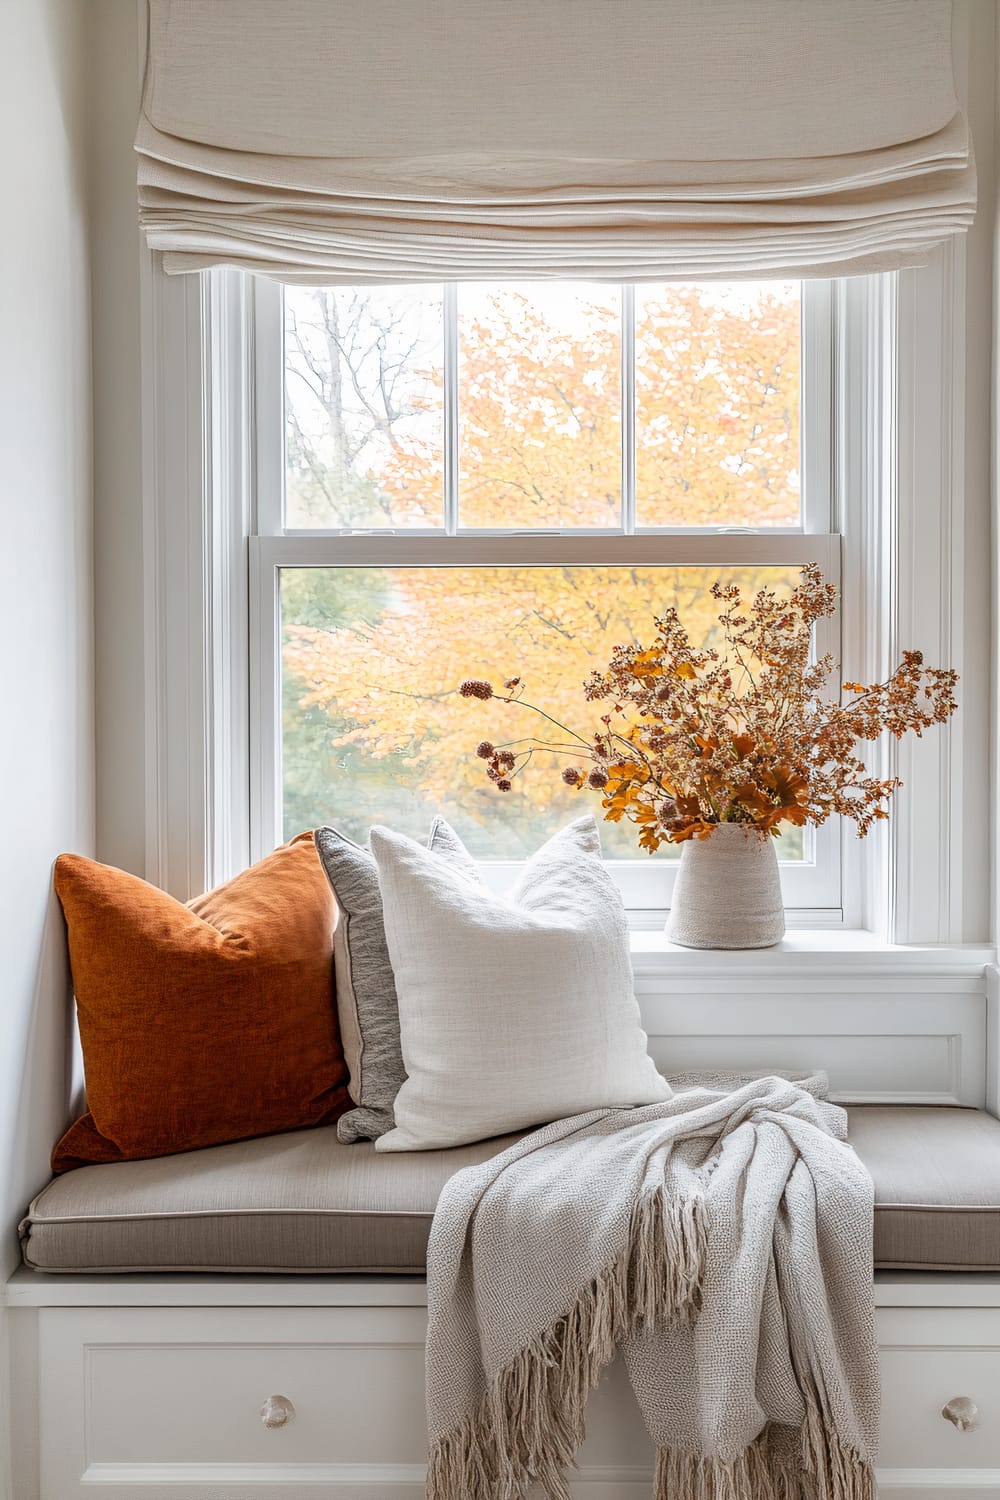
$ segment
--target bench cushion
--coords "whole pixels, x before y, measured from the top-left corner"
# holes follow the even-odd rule
[[[1000,1269],[1000,1120],[978,1110],[945,1107],[881,1105],[850,1108],[850,1139],[872,1175],[875,1186],[875,1264],[879,1268],[968,1271]]]
[[[334,1126],[265,1137],[148,1161],[84,1167],[52,1181],[33,1203],[21,1230],[25,1263],[39,1270],[69,1272],[155,1270],[249,1271],[283,1273],[329,1271],[424,1273],[431,1217],[443,1184],[460,1168],[489,1158],[517,1138],[512,1136],[443,1151],[379,1154],[372,1142],[340,1143]]]
[[[516,1136],[440,1151],[377,1155],[372,1143],[340,1144],[334,1127],[322,1127],[150,1160],[84,1167],[54,1181],[35,1200],[21,1229],[25,1262],[37,1270],[60,1273],[170,1271],[285,1273],[350,1272],[423,1274],[432,1213],[443,1184],[459,1168],[488,1159]],[[980,1111],[960,1108],[882,1105],[851,1108],[851,1140],[872,1173],[876,1185],[875,1264],[878,1269],[1000,1270],[1000,1122]]]

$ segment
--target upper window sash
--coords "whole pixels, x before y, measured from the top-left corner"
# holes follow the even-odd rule
[[[639,525],[636,502],[635,286],[622,285],[621,474],[622,521],[620,526],[556,528],[558,532],[600,536],[699,534],[712,531],[758,533],[770,536],[829,533],[833,529],[832,434],[835,306],[832,281],[802,282],[801,309],[800,442],[801,503],[798,527],[700,527]],[[283,296],[279,284],[254,277],[255,533],[262,536],[323,536],[359,534],[352,528],[296,528],[285,525],[285,426]],[[458,287],[453,282],[443,288],[444,473],[441,527],[408,527],[395,533],[408,540],[423,534],[434,536],[544,535],[554,528],[461,526],[459,508],[459,406]],[[393,535],[391,528],[378,528],[378,535]]]

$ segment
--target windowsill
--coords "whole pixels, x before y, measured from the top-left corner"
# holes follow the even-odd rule
[[[900,945],[888,943],[869,931],[857,929],[790,929],[782,941],[773,947],[753,950],[696,950],[672,944],[663,931],[635,930],[629,935],[635,973],[668,973],[672,975],[760,974],[772,971],[785,975],[855,975],[866,972],[901,974],[929,977],[981,977],[986,966],[996,962],[996,949],[987,944]]]

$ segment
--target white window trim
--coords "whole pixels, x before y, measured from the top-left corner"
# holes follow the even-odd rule
[[[144,270],[144,433],[147,540],[148,787],[147,874],[185,898],[245,866],[252,854],[246,810],[268,773],[259,735],[242,730],[252,721],[247,696],[251,491],[253,448],[253,302],[248,281],[223,271],[169,279],[150,255]],[[871,602],[864,618],[845,617],[841,650],[846,674],[878,676],[891,666],[897,642],[921,645],[929,660],[963,668],[961,548],[955,542],[961,512],[962,448],[950,435],[964,430],[964,243],[956,240],[919,270],[838,284],[838,365],[830,395],[837,418],[832,527],[846,532],[841,571],[846,591]],[[843,828],[844,926],[869,930],[889,942],[951,943],[960,940],[963,857],[959,800],[964,793],[988,800],[987,788],[965,788],[952,769],[961,765],[962,714],[920,743],[878,749],[882,765],[898,767],[908,786],[897,799],[887,831],[860,843]],[[275,558],[255,543],[255,566],[273,565]],[[894,414],[899,442],[884,440]],[[934,818],[914,815],[915,806],[940,810]],[[818,914],[801,914],[809,925],[822,925]],[[274,540],[292,549],[295,537]]]

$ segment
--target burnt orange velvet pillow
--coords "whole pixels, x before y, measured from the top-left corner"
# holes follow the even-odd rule
[[[337,1026],[332,967],[333,898],[310,833],[304,833],[225,885],[185,905],[134,876],[76,855],[62,855],[55,863],[55,886],[66,917],[86,1076],[88,1112],[74,1123],[55,1148],[52,1164],[56,1173],[86,1164],[159,1156],[239,1139],[332,1122],[348,1107],[347,1074]]]

